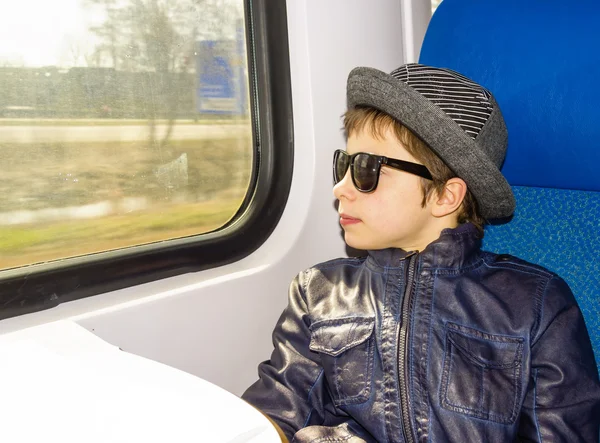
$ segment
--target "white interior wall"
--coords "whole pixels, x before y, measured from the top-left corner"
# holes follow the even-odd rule
[[[348,73],[354,66],[370,66],[389,71],[405,62],[403,38],[401,2],[397,0],[287,0],[294,114],[295,150],[293,181],[290,198],[280,223],[266,243],[252,255],[236,263],[219,268],[175,277],[63,304],[54,309],[0,321],[0,333],[64,318],[72,318],[102,338],[130,352],[162,362],[200,376],[239,395],[256,377],[256,364],[268,358],[272,348],[270,333],[286,302],[288,284],[298,272],[314,263],[346,254],[332,194],[331,160],[333,151],[344,146],[340,117],[345,109],[345,84]]]

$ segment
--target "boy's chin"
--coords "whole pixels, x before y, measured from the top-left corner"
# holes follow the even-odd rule
[[[390,248],[395,246],[392,245],[388,245],[383,242],[369,241],[365,239],[360,239],[354,238],[350,235],[346,234],[344,238],[347,248],[358,251],[380,250]]]
[[[346,234],[345,239],[346,245],[350,248],[357,251],[364,251],[376,249],[382,249],[376,247],[372,244],[363,240],[362,242],[360,239],[355,239],[350,236]]]
[[[346,246],[345,251],[347,256],[350,257],[364,257],[368,255],[367,249],[357,248],[351,245],[347,242],[346,241]]]

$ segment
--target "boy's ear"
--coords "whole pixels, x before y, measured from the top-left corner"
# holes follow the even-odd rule
[[[432,211],[432,215],[436,217],[441,217],[452,214],[459,209],[463,201],[467,191],[467,185],[461,178],[455,177],[448,180],[445,184],[440,194],[433,197]]]

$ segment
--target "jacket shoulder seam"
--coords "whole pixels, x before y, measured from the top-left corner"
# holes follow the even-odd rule
[[[487,267],[492,268],[498,268],[511,269],[522,272],[531,274],[536,275],[544,276],[550,279],[556,276],[557,274],[539,265],[536,265],[517,258],[515,256],[514,260],[508,260],[499,262],[494,259],[497,258],[492,256],[493,261],[486,259],[484,261]]]

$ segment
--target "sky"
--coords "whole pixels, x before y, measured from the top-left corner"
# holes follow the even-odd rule
[[[77,64],[81,65],[82,61],[73,60],[82,55],[87,46],[94,47],[87,29],[91,21],[90,11],[86,14],[81,7],[82,0],[0,0],[0,2],[10,2],[10,6],[2,9],[0,17],[0,67],[8,62],[12,65],[37,67],[51,65],[61,65],[72,66]]]
[[[84,55],[92,53],[96,45],[95,36],[88,31],[90,26],[101,24],[104,20],[104,12],[99,8],[84,7],[85,0],[0,0],[0,5],[3,5],[0,17],[0,66],[34,67],[51,66],[69,67],[76,66],[86,66]],[[214,0],[217,2],[240,3],[242,0]]]

